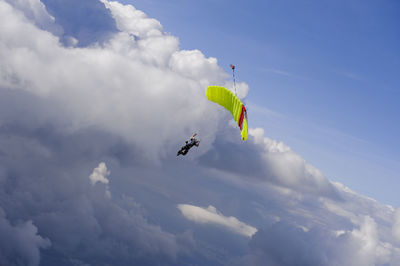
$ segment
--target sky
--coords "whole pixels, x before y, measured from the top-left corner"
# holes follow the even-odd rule
[[[398,4],[387,0],[379,5],[375,2],[325,3],[310,1],[304,6],[296,6],[287,2],[262,2],[250,6],[244,2],[206,1],[151,1],[119,2],[104,0],[0,0],[0,236],[0,265],[400,265],[400,212],[394,190],[398,165],[398,143],[395,138],[399,128],[395,121],[397,88],[396,15]],[[246,102],[249,114],[249,138],[244,143],[228,112],[205,98],[204,92],[207,85],[233,86],[229,63],[237,64],[237,95]],[[176,157],[177,150],[194,131],[202,141],[184,157]]]

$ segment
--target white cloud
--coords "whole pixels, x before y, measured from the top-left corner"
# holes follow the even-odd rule
[[[330,197],[334,191],[333,187],[326,177],[316,168],[304,160],[301,156],[297,154],[288,147],[284,143],[276,141],[264,136],[264,129],[261,128],[249,129],[249,133],[253,138],[254,142],[259,148],[259,156],[263,159],[264,165],[264,176],[269,178],[273,183],[299,191],[302,191],[308,193],[315,193]]]
[[[121,20],[118,24],[121,32],[114,35],[103,47],[95,46],[83,48],[63,47],[56,36],[33,25],[8,4],[2,1],[0,10],[1,34],[0,65],[0,86],[27,91],[44,98],[60,107],[53,112],[49,112],[48,116],[55,116],[54,120],[70,121],[68,130],[75,130],[89,126],[97,126],[121,136],[141,149],[146,156],[153,158],[165,157],[171,148],[175,149],[180,143],[194,132],[208,132],[202,140],[202,149],[210,145],[216,131],[218,120],[224,113],[216,105],[208,103],[204,96],[205,86],[212,84],[226,84],[226,75],[213,58],[207,58],[198,51],[179,51],[177,38],[160,31],[160,25],[132,7],[114,3],[107,4],[111,10],[114,17],[134,17],[135,22],[130,27],[129,20]],[[132,27],[140,27],[135,30],[138,36],[131,36]],[[160,34],[151,34],[157,30]]]
[[[393,236],[394,236],[396,240],[400,243],[400,207],[397,207],[394,213],[394,221],[392,227]]]
[[[106,184],[105,193],[105,194],[107,198],[111,198],[111,193],[108,186],[109,182],[108,178],[106,178],[110,175],[110,171],[107,168],[106,164],[103,162],[101,162],[93,171],[89,177],[90,180],[92,185],[94,186],[97,182],[101,183]]]
[[[100,0],[111,11],[114,18],[117,24],[117,26],[122,32],[126,32],[135,35],[141,39],[148,37],[157,36],[161,36],[165,35],[162,31],[162,27],[159,21],[152,18],[148,18],[146,14],[142,11],[138,10],[131,5],[124,5],[116,1]]]
[[[240,221],[236,218],[232,216],[228,217],[217,211],[216,208],[210,205],[208,208],[203,208],[192,205],[184,204],[179,204],[178,208],[186,218],[197,223],[218,225],[226,228],[236,233],[246,236],[250,237],[256,233],[257,229]]]
[[[4,0],[11,5],[17,8],[23,12],[26,18],[30,19],[32,21],[39,27],[42,29],[48,30],[57,35],[62,33],[62,28],[55,24],[55,18],[48,13],[44,4],[39,0]]]
[[[98,167],[94,168],[94,169],[89,178],[91,181],[92,185],[94,185],[98,182],[106,184],[110,183],[108,182],[110,181],[106,178],[110,175],[110,171],[108,171],[108,170],[105,163],[104,162],[100,162],[102,163],[99,163]]]
[[[360,265],[385,265],[390,263],[390,259],[391,255],[393,249],[391,244],[386,242],[382,242],[379,238],[378,230],[377,229],[377,225],[373,218],[365,216],[363,221],[359,229],[355,229],[349,233],[351,238],[348,244],[350,250],[350,259],[353,259],[355,264]],[[351,245],[353,240],[355,246]]]
[[[222,126],[230,120],[230,114],[205,99],[204,92],[207,85],[216,84],[232,87],[229,76],[218,65],[217,59],[207,57],[199,50],[185,51],[179,50],[179,39],[162,31],[161,23],[131,6],[114,2],[102,1],[110,11],[120,31],[101,44],[78,48],[63,46],[55,33],[44,29],[53,20],[39,0],[21,0],[17,2],[0,0],[0,86],[1,100],[0,125],[17,122],[19,127],[0,127],[0,154],[2,161],[0,168],[0,202],[13,212],[14,221],[36,219],[40,233],[45,232],[55,244],[54,253],[80,256],[74,249],[83,245],[96,255],[105,248],[112,255],[105,255],[107,259],[115,258],[114,251],[123,258],[132,258],[128,250],[139,250],[133,257],[143,259],[163,254],[170,258],[179,257],[179,241],[201,250],[201,245],[197,245],[196,232],[179,238],[165,230],[172,224],[179,228],[179,221],[165,214],[168,207],[175,210],[175,202],[189,202],[195,198],[203,200],[208,197],[224,210],[225,205],[232,204],[246,215],[246,221],[256,226],[251,226],[232,216],[227,217],[211,206],[205,208],[184,204],[177,205],[186,218],[197,223],[213,224],[257,240],[253,247],[256,253],[269,245],[293,243],[300,238],[296,248],[314,263],[313,256],[323,260],[328,249],[332,265],[368,265],[392,263],[399,257],[397,249],[400,239],[399,212],[370,199],[361,196],[340,184],[329,182],[320,171],[308,163],[285,144],[266,137],[263,129],[251,129],[249,141],[241,143],[238,130]],[[89,186],[87,169],[104,160],[115,171],[125,174],[127,180],[148,190],[131,196],[147,206],[152,220],[161,224],[151,225],[140,212],[139,204],[127,204],[128,199],[116,204],[120,197],[104,201],[104,186]],[[201,164],[172,161],[180,144],[196,130],[203,142],[193,155],[199,157],[207,153]],[[107,196],[110,172],[103,161],[93,171],[89,178],[92,184],[101,183],[105,185]],[[261,234],[262,226],[272,225],[277,227],[286,221],[293,221],[293,231],[278,231],[271,243],[268,234]],[[42,241],[31,222],[25,222],[19,231]],[[38,249],[46,246],[45,240],[34,246],[33,261],[39,263]],[[237,83],[240,97],[246,97],[248,86],[243,83]],[[209,249],[199,254],[214,262]],[[227,204],[224,197],[228,194],[238,196]],[[278,253],[286,257],[286,246],[282,245]],[[154,165],[161,158],[168,162],[159,167]],[[18,227],[10,223],[6,225],[11,231]],[[150,167],[143,162],[143,156],[150,160]],[[77,45],[77,39],[71,39],[71,46]],[[223,137],[214,142],[222,130]],[[190,248],[185,259],[193,255]],[[14,103],[7,108],[7,99]],[[120,180],[119,187],[128,184]],[[202,182],[194,179],[200,174]],[[121,243],[121,249],[113,243]],[[79,235],[84,228],[84,237]]]
[[[14,226],[6,219],[4,210],[0,206],[0,233],[2,237],[0,239],[0,265],[27,265],[34,266],[39,265],[40,259],[40,249],[45,249],[51,247],[51,242],[50,240],[39,235],[37,227],[31,221],[21,222]],[[15,258],[19,258],[16,261]]]
[[[374,264],[386,264],[390,262],[390,257],[392,248],[391,244],[386,242],[382,242],[379,237],[378,229],[375,220],[368,216],[366,216],[363,224],[360,230],[353,232],[353,236],[357,237],[362,240],[363,244],[364,244],[363,248],[361,252],[365,252],[363,255],[367,256],[370,254],[374,254]]]

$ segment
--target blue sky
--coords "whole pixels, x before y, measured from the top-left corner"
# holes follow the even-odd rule
[[[139,1],[121,1],[132,4],[152,17],[156,17],[164,25],[164,30],[179,37],[181,49],[199,49],[207,56],[217,57],[220,66],[229,71],[229,63],[237,64],[237,78],[250,85],[251,91],[247,98],[250,125],[263,127],[269,137],[283,141],[321,170],[329,179],[343,183],[360,193],[377,199],[382,202],[396,206],[400,204],[400,199],[393,186],[399,186],[400,156],[400,127],[398,121],[400,93],[400,37],[399,20],[400,4],[396,1],[234,1]]]

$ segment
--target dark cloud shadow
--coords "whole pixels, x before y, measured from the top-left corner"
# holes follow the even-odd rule
[[[97,0],[87,0],[83,1],[79,0],[42,0],[50,14],[55,17],[55,22],[63,28],[64,32],[64,37],[71,36],[78,40],[78,46],[83,47],[96,43],[101,43],[107,40],[110,35],[118,31],[116,27],[115,20],[113,19],[109,10],[105,8],[104,4]]]

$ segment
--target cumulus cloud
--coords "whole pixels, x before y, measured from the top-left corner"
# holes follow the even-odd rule
[[[5,245],[1,245],[1,253],[11,257],[7,261],[22,260],[16,265],[28,265],[26,252],[30,252],[33,261],[39,262],[39,248],[50,247],[41,252],[40,265],[72,265],[71,260],[85,263],[105,265],[109,264],[128,265],[135,263],[144,265],[155,263],[159,260],[169,263],[174,260],[179,250],[175,236],[148,222],[145,217],[145,212],[133,198],[119,195],[114,201],[104,197],[108,190],[107,186],[92,186],[87,178],[95,165],[98,157],[105,153],[110,161],[113,156],[120,157],[119,152],[112,137],[93,131],[87,131],[62,137],[51,129],[41,127],[37,129],[14,127],[8,123],[8,129],[1,127],[0,136],[0,156],[2,163],[0,170],[0,201],[8,218],[3,229],[20,232],[21,240],[26,244],[17,246],[8,253]],[[13,238],[13,234],[2,233],[3,238],[0,242],[9,243]],[[106,174],[105,167],[99,167],[101,173]],[[8,224],[22,225],[13,229]],[[51,241],[51,247],[44,244]],[[100,137],[98,142],[93,136]],[[32,247],[24,247],[31,243]],[[13,265],[11,262],[4,265]],[[38,241],[43,238],[48,240]],[[103,143],[104,147],[99,147]]]
[[[36,25],[40,28],[51,32],[57,35],[61,35],[63,31],[62,28],[55,23],[55,18],[47,12],[46,6],[39,0],[6,0],[6,2],[22,11],[24,13],[25,17],[32,21]]]
[[[221,226],[233,231],[239,234],[244,235],[250,237],[257,232],[257,229],[240,221],[236,218],[232,216],[228,217],[217,211],[215,207],[210,205],[209,207],[203,208],[196,206],[185,204],[179,204],[178,208],[186,218],[197,223],[209,224],[213,224]]]
[[[388,265],[397,263],[392,258],[398,255],[398,250],[394,248],[388,243],[381,240],[378,235],[375,221],[371,217],[365,216],[359,228],[355,228],[350,231],[336,233],[318,225],[308,230],[306,230],[289,222],[278,222],[268,227],[259,230],[253,237],[250,243],[251,250],[249,254],[236,261],[237,265],[245,264],[248,265],[307,265]]]
[[[313,190],[329,192],[332,188],[329,182],[320,171],[308,163],[300,156],[294,152],[287,146],[280,142],[264,137],[264,130],[260,128],[255,129],[251,129],[250,134],[254,136],[254,142],[259,145],[263,146],[262,156],[267,163],[270,175],[278,182],[283,185],[289,187],[297,187],[301,189],[310,190],[307,192],[313,192]]]
[[[47,102],[52,102],[57,108],[48,115],[60,120],[68,121],[72,130],[93,125],[98,126],[123,137],[142,149],[144,154],[152,158],[165,156],[169,149],[178,145],[178,139],[184,139],[195,131],[208,132],[207,137],[203,138],[204,148],[209,145],[217,128],[216,119],[224,113],[204,99],[205,84],[224,84],[226,75],[214,59],[208,59],[198,51],[195,54],[178,50],[178,42],[176,38],[160,31],[159,23],[148,23],[145,15],[131,7],[112,2],[108,5],[114,17],[128,16],[132,20],[143,21],[144,26],[140,23],[134,23],[135,27],[130,25],[128,19],[117,22],[120,32],[115,34],[101,47],[95,46],[71,49],[63,46],[55,36],[32,25],[19,11],[2,1],[2,48],[0,54],[2,74],[0,80],[1,86],[25,91],[46,98]]]
[[[0,264],[3,265],[31,265],[29,266],[39,265],[40,257],[40,249],[44,249],[51,246],[49,239],[41,237],[38,233],[37,227],[30,221],[23,222],[21,221],[14,225],[10,224],[10,221],[6,219],[4,210],[0,206],[0,232],[1,236],[0,243]]]
[[[104,200],[104,195],[108,190],[108,186],[87,186],[87,176],[94,183],[107,183],[108,170],[105,163],[98,166],[90,173],[101,158],[116,161],[118,165],[128,162],[140,163],[144,158],[151,159],[163,157],[182,140],[199,128],[206,128],[212,132],[218,127],[216,122],[202,112],[209,108],[202,98],[204,90],[197,78],[174,71],[169,64],[170,57],[179,52],[176,38],[162,32],[157,22],[136,32],[123,31],[129,21],[118,23],[121,31],[113,35],[101,46],[84,46],[81,35],[65,27],[66,20],[60,16],[63,1],[54,1],[46,7],[55,18],[54,23],[80,40],[81,48],[65,47],[58,36],[49,30],[49,25],[38,26],[39,16],[30,16],[29,8],[36,8],[40,1],[32,1],[35,5],[12,5],[8,2],[0,1],[0,19],[2,24],[0,42],[0,81],[2,108],[0,120],[1,146],[0,155],[2,159],[0,200],[12,221],[32,219],[43,235],[55,244],[43,254],[42,265],[68,265],[72,263],[103,263],[123,265],[140,264],[170,264],[180,250],[176,237],[157,226],[147,222],[145,215],[133,199],[119,197],[111,201]],[[129,6],[122,6],[121,11],[113,7],[113,16],[127,14],[137,18],[138,25],[147,20],[145,15]],[[214,66],[209,72],[224,73],[217,65],[216,60],[209,60],[202,55],[197,60],[203,60],[204,70],[209,66]],[[86,8],[96,8],[98,2],[86,1]],[[190,242],[190,237],[179,237],[179,243]],[[174,56],[181,59],[187,55],[183,54]],[[198,103],[200,108],[190,108]],[[16,260],[23,255],[15,255]]]
[[[222,170],[229,171],[235,174],[240,174],[243,178],[252,180],[255,182],[266,182],[281,187],[304,193],[310,193],[326,197],[339,197],[336,189],[322,173],[316,168],[307,162],[300,156],[283,143],[276,141],[264,136],[264,130],[261,128],[249,129],[249,138],[245,147],[239,143],[232,143],[226,136],[226,131],[221,139],[217,139],[216,148],[210,151],[201,158],[201,162],[205,165],[213,167]]]
[[[203,97],[207,85],[221,85],[232,87],[227,75],[218,65],[217,58],[208,58],[199,50],[179,50],[179,39],[164,32],[161,23],[132,6],[104,0],[100,1],[0,0],[0,170],[0,204],[3,212],[0,216],[1,250],[0,263],[10,265],[172,265],[202,264],[277,265],[395,265],[399,263],[398,211],[358,194],[341,184],[331,182],[318,170],[285,144],[268,138],[262,129],[251,129],[248,141],[241,142],[237,128],[230,125],[231,115]],[[202,141],[196,152],[176,161],[176,150],[192,132],[197,132]],[[238,83],[239,97],[245,97],[249,89],[245,83]],[[108,180],[110,168],[113,172],[112,184]],[[105,196],[112,188],[113,198]],[[214,226],[197,226],[201,223],[209,224]],[[5,243],[12,243],[12,251]]]
[[[400,207],[399,207],[395,210],[394,215],[394,220],[392,228],[392,231],[395,238],[399,243],[400,241]]]
[[[363,222],[361,225],[359,230],[355,229],[350,234],[351,238],[359,247],[352,253],[359,265],[384,265],[390,262],[390,258],[392,246],[388,243],[381,242],[378,234],[377,227],[376,223],[373,218],[366,215]]]
[[[126,32],[134,35],[141,39],[151,36],[161,36],[163,35],[161,23],[155,19],[146,17],[148,16],[143,12],[134,8],[132,5],[124,5],[118,2],[114,1],[100,0],[110,11],[116,22],[117,27],[123,32]]]
[[[110,175],[110,171],[108,171],[105,163],[103,162],[101,162],[93,171],[89,178],[92,184],[93,185],[94,185],[98,182],[101,183],[106,184],[106,189],[105,193],[106,197],[111,198],[111,192],[109,191],[109,187],[108,185],[109,181],[107,177]]]
[[[108,171],[108,170],[105,163],[103,162],[101,162],[93,171],[89,178],[91,181],[92,185],[96,184],[98,182],[106,184],[110,183],[108,182],[110,181],[106,178],[110,175],[110,171]]]

